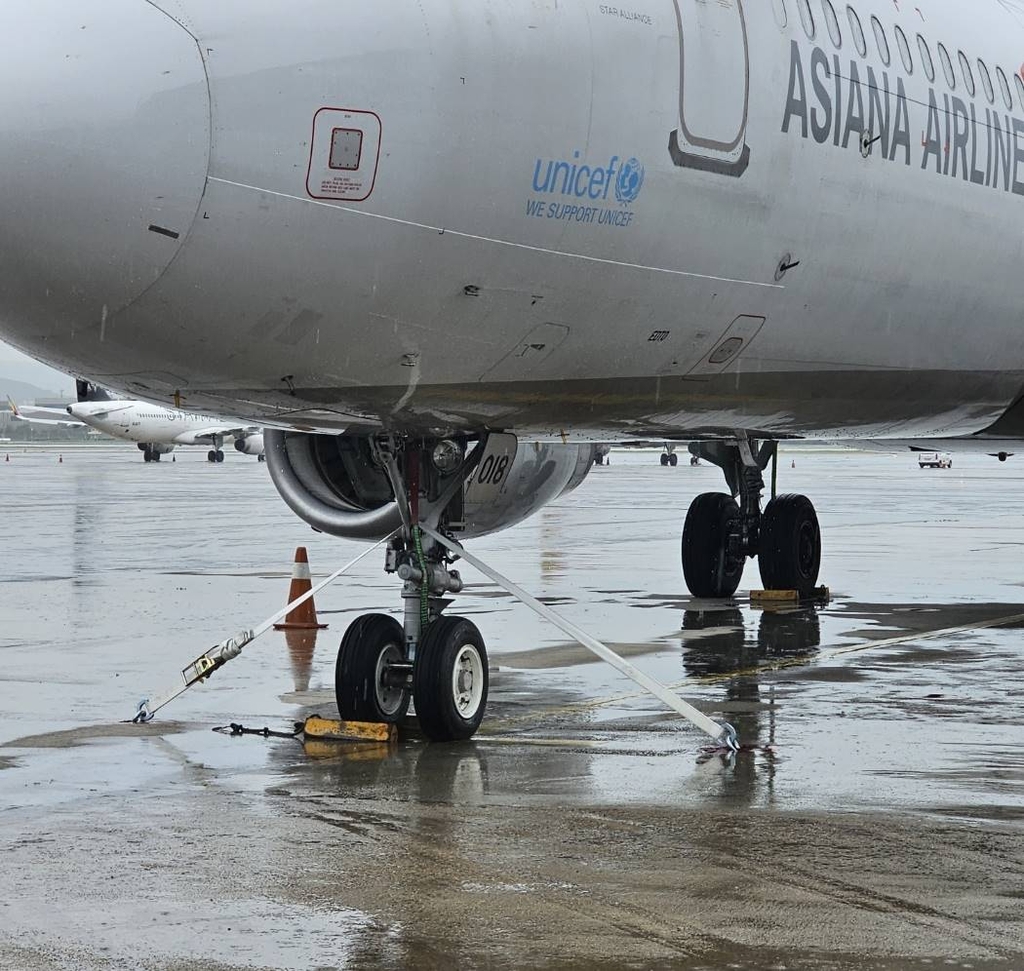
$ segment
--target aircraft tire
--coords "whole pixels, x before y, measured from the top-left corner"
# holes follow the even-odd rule
[[[220,463],[224,461],[224,453],[222,450],[218,449],[215,454],[216,458],[215,457],[216,462]]]
[[[669,465],[672,467],[676,467],[678,464],[678,457],[675,453],[671,453],[668,457],[669,461]]]
[[[153,454],[151,449],[147,446],[144,450],[143,454],[144,462],[149,464],[153,459]]]
[[[660,463],[663,467],[667,467],[669,463],[669,457],[667,453],[662,453],[660,457]]]
[[[719,598],[732,596],[738,586],[743,572],[744,558],[736,559],[728,555],[727,544],[731,526],[740,516],[739,507],[732,497],[723,493],[705,493],[697,496],[690,505],[684,524],[681,542],[682,569],[687,587],[694,596]]]
[[[479,727],[485,711],[489,684],[487,653],[481,634],[475,624],[464,618],[442,616],[430,624],[422,636],[417,648],[413,679],[413,697],[421,730],[432,741],[450,741],[470,739]]]
[[[155,450],[152,453],[152,461],[157,462],[161,462],[161,453]]]
[[[813,505],[806,496],[795,494],[783,494],[769,502],[762,516],[758,559],[761,578],[765,588],[771,590],[796,590],[802,598],[809,596],[815,588],[820,567],[821,545],[820,529]]]
[[[337,656],[335,675],[335,689],[340,719],[347,720],[394,723],[400,721],[408,710],[410,695],[407,690],[383,684],[382,673],[389,662],[405,661],[405,636],[401,625],[392,617],[382,614],[367,614],[359,617],[350,624],[342,639]]]
[[[217,461],[216,455],[216,451],[211,449],[212,450],[208,451],[207,458],[208,462],[213,463]]]

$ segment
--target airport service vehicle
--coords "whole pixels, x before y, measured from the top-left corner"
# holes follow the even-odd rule
[[[265,460],[262,429],[177,409],[170,409],[144,401],[115,399],[89,400],[68,405],[67,413],[85,424],[114,437],[136,442],[143,453],[145,462],[160,461],[161,455],[171,453],[176,446],[210,445],[207,457],[209,462],[221,462],[225,459],[222,447],[225,440],[234,439],[235,448],[244,454],[256,455],[261,462]]]
[[[952,458],[948,453],[932,452],[918,452],[918,460],[919,468],[930,468],[947,469],[952,467]]]
[[[430,0],[356,5],[316,0],[7,0],[6,56],[1,59],[0,334],[23,351],[135,397],[242,416],[265,431],[269,472],[287,504],[316,529],[343,537],[390,540],[385,566],[404,578],[405,623],[371,613],[352,624],[338,652],[338,703],[344,717],[400,718],[412,695],[425,732],[434,739],[466,738],[477,729],[487,698],[486,650],[479,630],[447,605],[460,584],[449,554],[424,529],[468,539],[511,526],[580,483],[592,468],[595,443],[640,440],[691,442],[697,456],[723,469],[726,490],[696,496],[682,524],[681,561],[687,587],[698,596],[731,596],[749,558],[757,558],[763,586],[808,591],[816,584],[822,539],[811,499],[784,493],[763,504],[764,474],[781,439],[874,440],[1008,453],[1024,435],[1024,347],[1020,340],[1021,217],[1024,212],[1024,13],[1010,0],[634,0],[626,8],[584,0]]]

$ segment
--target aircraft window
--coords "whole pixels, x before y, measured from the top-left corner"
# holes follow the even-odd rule
[[[776,21],[780,28],[786,28],[788,21],[784,0],[773,0],[773,9]]]
[[[822,0],[822,4],[825,20],[830,37],[835,47],[840,49],[842,41],[840,27],[837,16],[830,0]]]
[[[927,78],[930,83],[935,81],[935,72],[930,50],[924,38],[918,33],[917,38],[918,46],[922,64]]]
[[[866,56],[867,50],[865,36],[858,16],[853,8],[848,5],[847,10],[848,18],[856,47],[861,57]]]
[[[1021,103],[1022,107],[1024,107],[1024,82],[1019,74],[1015,74],[1014,79],[1019,99]]]
[[[976,87],[970,65],[969,61],[962,51],[958,51],[958,57],[963,77],[969,94],[973,97],[976,91]]]
[[[1013,106],[1012,96],[1006,76],[1001,67],[996,67],[996,74],[1003,99],[1007,108],[1012,110]]]
[[[979,74],[981,78],[982,84],[986,97],[990,104],[994,103],[995,97],[994,90],[990,75],[987,67],[980,58],[977,63]]]
[[[946,81],[951,90],[955,90],[956,86],[956,81],[951,60],[949,55],[943,44],[939,42],[938,47],[939,58],[942,66]]]
[[[884,65],[889,66],[891,58],[888,42],[883,28],[879,20],[875,16],[871,16],[871,22],[875,37],[879,55]]]
[[[798,0],[798,7],[803,28],[809,40],[813,40],[815,36],[815,26],[808,0]]]
[[[913,64],[910,47],[906,37],[900,26],[896,26],[894,29],[897,45],[904,68],[908,75],[912,73],[913,69]]]

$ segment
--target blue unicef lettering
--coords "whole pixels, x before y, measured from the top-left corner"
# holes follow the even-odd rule
[[[636,200],[643,186],[645,171],[644,167],[636,157],[630,157],[619,169],[615,184],[615,197],[622,205],[628,205]]]
[[[601,225],[623,229],[630,226],[636,214],[630,207],[640,195],[645,175],[644,165],[635,157],[628,157],[624,162],[619,155],[611,155],[607,160],[582,157],[580,150],[574,150],[569,158],[536,158],[534,165],[531,185],[534,195],[526,201],[526,216],[532,219],[554,220],[573,225]],[[608,205],[613,188],[617,205]],[[567,201],[547,201],[553,196]]]

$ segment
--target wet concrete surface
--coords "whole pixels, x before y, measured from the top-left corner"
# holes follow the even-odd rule
[[[813,497],[825,532],[822,578],[833,590],[828,605],[770,612],[751,607],[747,593],[760,584],[752,563],[735,602],[697,602],[686,596],[679,569],[679,528],[692,495],[721,488],[713,467],[661,468],[655,452],[617,452],[575,492],[516,529],[473,543],[470,549],[716,718],[732,721],[749,748],[732,759],[705,756],[699,734],[469,568],[457,609],[482,627],[493,664],[489,717],[474,743],[428,746],[410,729],[397,747],[329,745],[215,734],[209,729],[232,721],[286,730],[311,711],[333,716],[333,655],[345,625],[360,612],[398,609],[397,590],[374,553],[317,600],[330,629],[313,638],[268,634],[206,684],[187,693],[147,727],[124,725],[140,698],[169,684],[186,663],[223,636],[262,620],[283,603],[294,546],[307,545],[315,575],[330,572],[361,548],[310,532],[278,500],[263,466],[233,453],[219,467],[184,449],[175,464],[145,465],[132,448],[18,453],[0,467],[5,513],[0,600],[0,967],[13,969],[488,968],[1024,968],[1024,465],[958,455],[952,470],[918,470],[912,457],[797,449],[782,453],[780,488]]]

